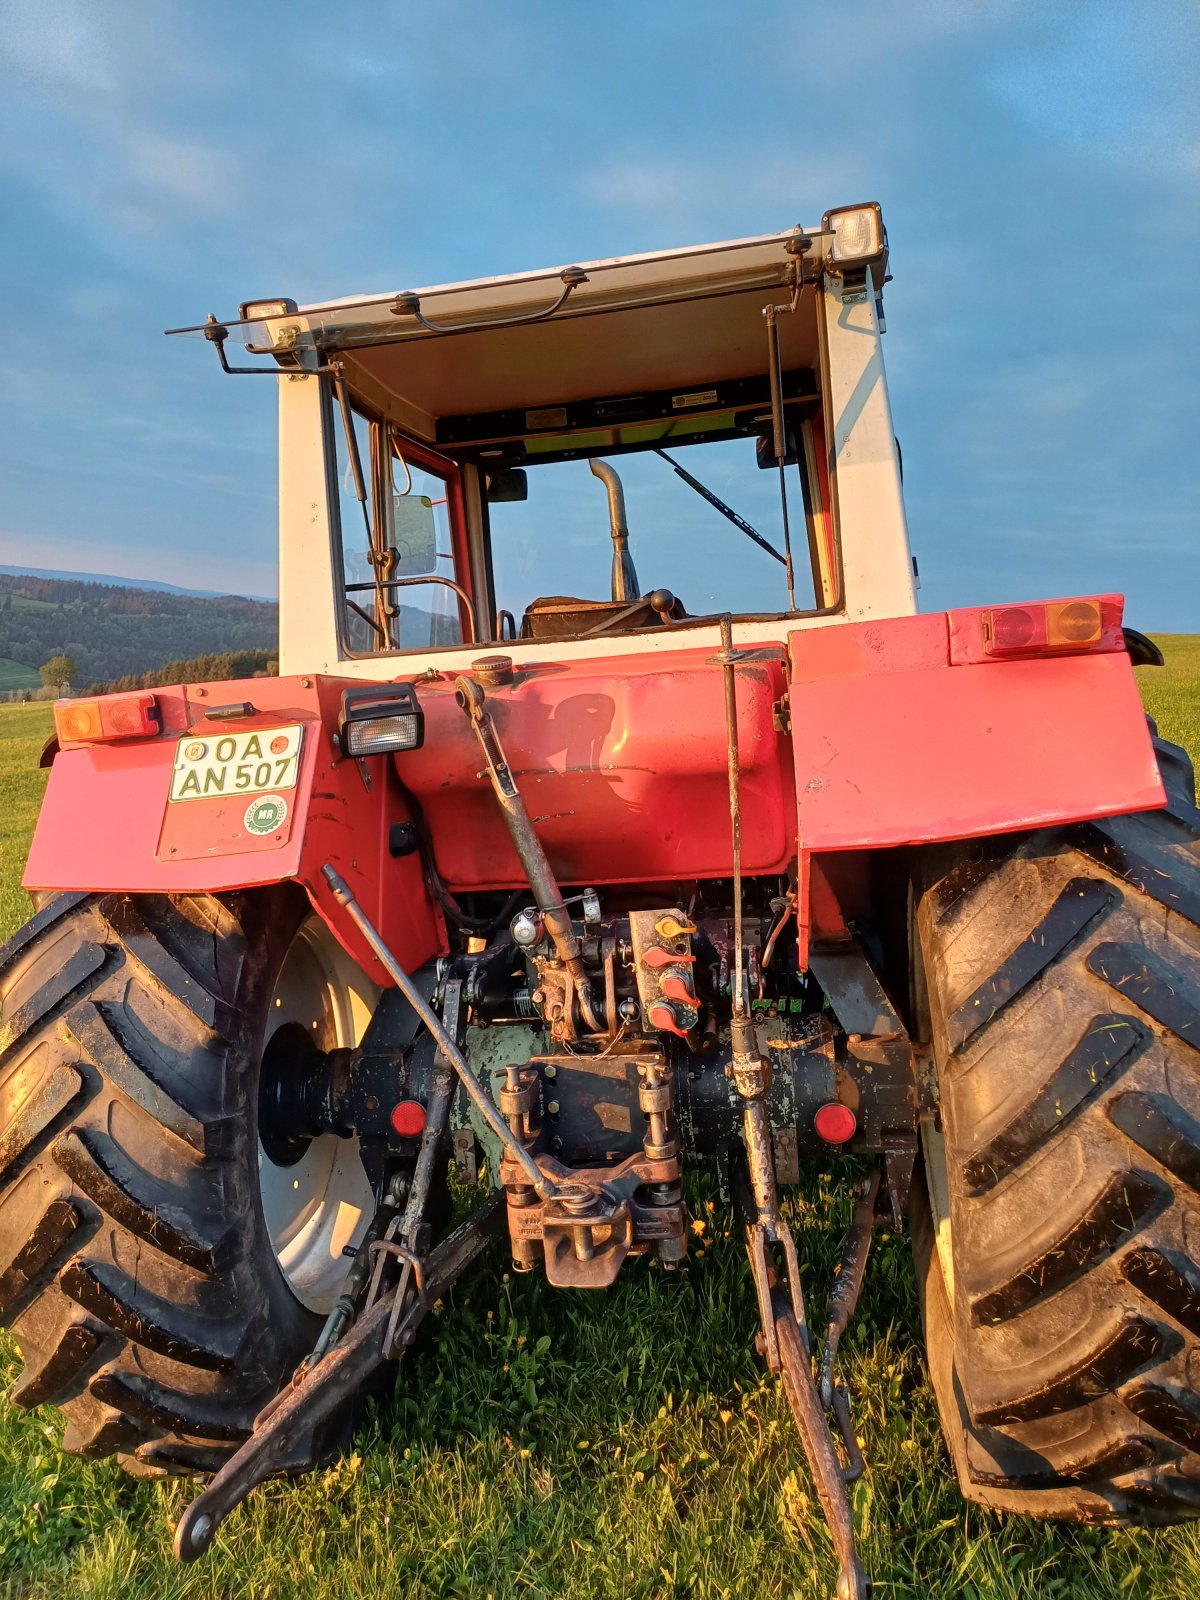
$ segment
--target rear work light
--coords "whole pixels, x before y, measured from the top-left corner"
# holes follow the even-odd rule
[[[983,612],[981,620],[984,649],[990,655],[1042,654],[1091,649],[1100,644],[1103,638],[1103,620],[1100,602],[1096,600],[1071,600],[1062,602],[1002,607]]]
[[[108,697],[56,701],[54,708],[55,727],[60,744],[92,743],[154,736],[161,732],[162,724],[155,696],[151,692]]]
[[[395,684],[346,690],[343,694],[338,741],[344,754],[355,759],[377,754],[420,749],[424,738],[424,715],[410,683]]]
[[[830,250],[830,260],[835,266],[848,267],[863,265],[879,258],[887,245],[880,207],[876,202],[862,205],[839,208],[825,213],[822,222],[822,231],[833,235]]]

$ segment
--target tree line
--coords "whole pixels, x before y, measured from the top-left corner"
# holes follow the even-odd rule
[[[190,683],[278,675],[278,660],[275,652],[260,648],[233,652],[203,654],[187,660],[173,661],[162,667],[140,674],[126,674],[108,682],[91,684],[88,693],[109,693]]]
[[[266,649],[251,649],[243,651],[204,654],[185,660],[174,661],[144,673],[125,674],[113,680],[80,683],[76,662],[64,655],[53,657],[38,669],[44,686],[36,690],[13,690],[0,694],[0,700],[11,702],[56,699],[68,695],[113,693],[181,684],[278,675],[277,653]]]

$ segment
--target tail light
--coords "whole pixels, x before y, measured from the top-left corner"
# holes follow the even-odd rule
[[[60,744],[82,744],[153,736],[161,732],[161,719],[153,692],[57,701],[54,707],[55,727]]]
[[[991,655],[1038,653],[1054,651],[1088,649],[1101,643],[1103,635],[1103,619],[1099,600],[1078,599],[1061,602],[1002,607],[983,612],[982,619],[984,649]]]
[[[1125,651],[1122,623],[1123,597],[1110,594],[949,611],[948,616],[951,665],[965,665],[1012,659]]]

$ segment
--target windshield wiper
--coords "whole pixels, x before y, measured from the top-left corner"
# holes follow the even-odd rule
[[[783,555],[745,519],[676,462],[661,448],[653,447],[655,453],[670,465],[677,475],[748,537],[786,567],[788,563]]]

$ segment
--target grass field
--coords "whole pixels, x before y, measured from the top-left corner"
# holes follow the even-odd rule
[[[728,1216],[699,1180],[690,1195],[705,1230],[688,1271],[674,1278],[636,1264],[609,1293],[592,1298],[553,1293],[535,1276],[509,1279],[497,1251],[468,1283],[404,1372],[396,1399],[370,1418],[350,1459],[301,1485],[269,1484],[222,1531],[206,1564],[182,1570],[170,1560],[167,1528],[189,1495],[186,1487],[130,1481],[115,1467],[60,1455],[55,1414],[0,1411],[0,1595],[101,1600],[256,1600],[468,1597],[537,1600],[565,1597],[825,1600],[835,1572],[784,1405],[749,1350],[755,1326],[749,1282]],[[949,1472],[924,1367],[907,1240],[883,1233],[873,1251],[860,1313],[847,1340],[845,1368],[870,1466],[854,1497],[862,1550],[880,1600],[1189,1600],[1200,1592],[1200,1532],[1192,1527],[1155,1533],[1063,1528],[995,1516],[964,1505]],[[0,707],[0,933],[11,931],[28,911],[16,881],[43,784],[35,760],[49,727],[49,706]],[[1167,670],[1141,673],[1146,704],[1166,736],[1183,741],[1200,760],[1200,636],[1166,638]],[[791,1208],[808,1282],[827,1285],[848,1213],[827,1175],[816,1173]],[[0,1387],[10,1386],[20,1368],[12,1345],[0,1339]]]
[[[38,671],[21,663],[8,658],[0,657],[0,691],[9,691],[41,688],[41,680]]]

